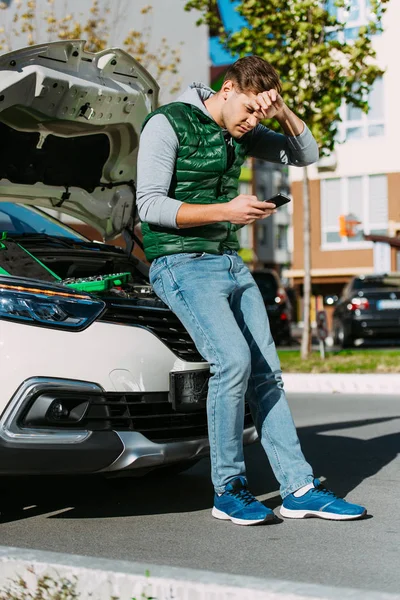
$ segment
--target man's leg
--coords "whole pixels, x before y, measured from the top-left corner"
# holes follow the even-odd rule
[[[359,519],[367,513],[363,506],[347,502],[323,487],[317,479],[313,479],[312,469],[303,456],[293,421],[283,388],[280,366],[274,343],[271,336],[268,319],[260,292],[249,271],[238,256],[234,261],[233,274],[237,281],[237,287],[231,297],[230,302],[240,328],[250,347],[252,360],[252,372],[250,377],[247,398],[252,409],[260,438],[280,486],[283,501],[280,511],[281,515],[288,518],[304,518],[312,516],[333,520],[344,520]]]
[[[198,350],[209,363],[212,375],[210,379],[207,406],[212,472],[212,479],[216,493],[223,493],[227,484],[234,478],[245,474],[243,447],[244,399],[251,367],[251,360],[249,347],[237,323],[230,307],[228,299],[235,285],[229,270],[231,263],[229,257],[224,255],[207,255],[199,257],[194,254],[178,254],[158,259],[150,274],[151,281],[157,294],[181,320],[193,339]]]
[[[247,397],[260,438],[276,478],[280,484],[280,491],[283,498],[289,494],[308,484],[312,483],[314,478],[312,469],[302,453],[298,437],[283,387],[279,360],[271,334],[268,318],[260,291],[249,271],[239,256],[233,255],[233,275],[236,281],[236,287],[230,298],[230,303],[237,322],[250,348],[252,369],[249,381]]]

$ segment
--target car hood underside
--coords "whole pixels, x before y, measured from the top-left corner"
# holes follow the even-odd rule
[[[127,229],[132,229],[135,211],[136,160],[141,126],[146,116],[157,106],[158,86],[146,70],[132,57],[120,49],[114,48],[93,54],[84,50],[85,41],[70,40],[29,47],[0,56],[0,200],[36,205],[66,213],[95,227],[107,241]]]

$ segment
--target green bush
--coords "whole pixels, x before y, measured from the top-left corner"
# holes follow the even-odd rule
[[[16,580],[11,582],[7,588],[0,590],[0,600],[79,600],[79,596],[76,590],[77,584],[76,577],[73,582],[66,578],[55,579],[46,575],[37,578],[36,587],[33,591],[29,589],[26,581],[21,577]],[[150,596],[144,591],[139,597],[132,597],[131,600],[157,600],[157,598]],[[109,600],[119,600],[118,597],[113,596]],[[146,572],[147,578],[150,574]]]
[[[8,588],[0,590],[0,600],[74,600],[79,599],[76,589],[77,582],[62,578],[56,580],[46,575],[44,575],[38,578],[36,585],[36,589],[32,590],[29,589],[27,583],[22,577],[18,578],[15,582],[11,582]]]

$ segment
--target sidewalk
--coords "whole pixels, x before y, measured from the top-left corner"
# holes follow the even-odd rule
[[[323,393],[386,394],[399,395],[400,399],[400,374],[353,374],[303,373],[283,373],[283,379],[286,392],[291,393]]]
[[[309,393],[378,394],[385,394],[400,395],[400,374],[384,374],[380,373],[358,374],[301,373],[295,373],[283,372],[283,378],[285,389],[288,393]],[[293,323],[291,332],[294,340],[297,345],[292,347],[292,349],[300,349],[303,328]],[[312,331],[312,342],[313,350],[318,351],[319,347],[319,342],[314,328]],[[328,345],[327,352],[331,349]]]
[[[20,577],[27,582],[29,586],[36,587],[37,578],[46,576],[58,581],[63,578],[71,582],[76,581],[78,596],[81,600],[118,598],[124,600],[138,598],[162,600],[308,600],[312,598],[322,600],[394,600],[400,597],[395,594],[345,588],[335,588],[327,586],[270,579],[263,579],[197,570],[104,559],[27,549],[11,548],[0,545],[0,582],[13,581]]]

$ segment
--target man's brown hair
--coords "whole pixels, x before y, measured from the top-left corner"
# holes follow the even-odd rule
[[[282,90],[282,86],[278,74],[272,65],[260,57],[254,55],[241,58],[231,65],[228,69],[224,77],[224,82],[228,80],[233,81],[241,92],[251,92],[257,94],[267,90],[274,89],[280,94]]]

